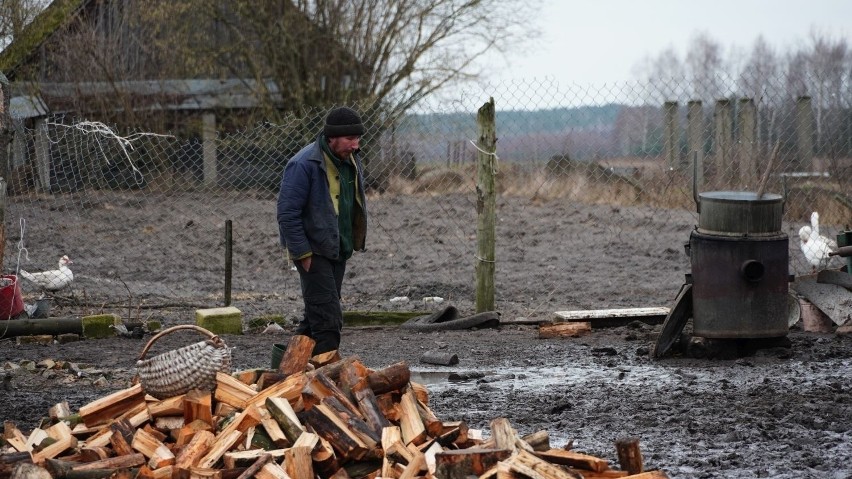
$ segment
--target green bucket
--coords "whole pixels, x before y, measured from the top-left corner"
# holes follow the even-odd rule
[[[274,343],[272,348],[271,361],[271,369],[278,370],[281,361],[284,353],[287,347],[286,345],[278,343]]]

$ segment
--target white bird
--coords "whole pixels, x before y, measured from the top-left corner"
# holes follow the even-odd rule
[[[814,211],[811,215],[811,225],[800,228],[799,233],[801,242],[800,247],[805,257],[814,270],[826,268],[831,260],[829,253],[835,251],[838,247],[836,242],[826,237],[819,234],[819,213]]]
[[[73,280],[73,274],[68,265],[74,263],[67,255],[63,255],[58,262],[58,269],[31,273],[21,269],[20,273],[23,278],[42,288],[47,291],[58,291],[68,286]]]

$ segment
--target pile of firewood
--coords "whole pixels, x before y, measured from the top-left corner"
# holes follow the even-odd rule
[[[636,439],[618,442],[617,449],[622,470],[612,470],[604,459],[568,450],[551,448],[546,430],[521,438],[504,417],[492,420],[489,439],[460,421],[441,422],[430,409],[427,388],[410,380],[410,370],[404,361],[380,370],[367,369],[356,357],[341,359],[336,351],[310,358],[313,341],[303,336],[293,336],[278,370],[249,370],[232,374],[218,373],[214,391],[193,390],[176,397],[159,399],[147,394],[139,383],[82,406],[76,414],[63,402],[50,409],[49,418],[27,436],[12,423],[6,421],[0,458],[0,477],[27,478],[317,478],[499,478],[666,478],[661,471],[642,472],[642,460]]]

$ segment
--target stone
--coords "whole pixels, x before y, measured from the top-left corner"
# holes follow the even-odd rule
[[[238,308],[231,306],[223,307],[203,309],[196,310],[196,325],[218,335],[223,334],[235,334],[239,335],[243,334],[242,313]]]

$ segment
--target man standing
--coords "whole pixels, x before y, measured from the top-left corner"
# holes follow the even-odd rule
[[[340,107],[331,110],[326,117],[323,129],[314,142],[306,146],[289,160],[284,170],[277,203],[277,216],[281,244],[298,270],[304,304],[304,317],[297,326],[296,334],[310,336],[316,343],[312,355],[339,349],[343,319],[340,297],[346,262],[355,250],[364,250],[366,236],[367,214],[363,175],[359,152],[360,139],[365,130],[359,115],[350,108]]]

